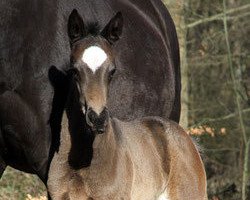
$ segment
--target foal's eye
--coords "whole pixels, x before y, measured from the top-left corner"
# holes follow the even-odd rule
[[[77,81],[79,81],[80,77],[80,76],[79,72],[77,68],[72,68],[68,70],[68,72],[71,76],[73,78]]]
[[[109,72],[109,80],[110,82],[113,76],[116,71],[116,68],[114,68],[110,71]]]

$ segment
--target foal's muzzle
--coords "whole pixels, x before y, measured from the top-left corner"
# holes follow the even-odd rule
[[[86,118],[87,124],[91,127],[92,131],[96,132],[96,133],[100,134],[104,133],[107,125],[109,115],[108,111],[109,110],[105,107],[102,112],[98,115],[92,108],[89,108],[86,113]]]

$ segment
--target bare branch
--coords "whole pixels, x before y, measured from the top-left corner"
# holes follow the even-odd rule
[[[231,113],[231,114],[217,118],[212,118],[214,119],[208,118],[204,119],[204,120],[206,123],[211,122],[215,122],[220,121],[227,120],[234,117],[238,116],[238,113]],[[250,112],[250,108],[242,110],[242,113],[246,113]]]
[[[225,13],[221,13],[207,18],[204,18],[194,22],[187,25],[187,28],[192,28],[203,23],[204,23],[216,20],[223,20],[224,14]],[[246,4],[246,5],[239,7],[227,10],[226,12],[225,10],[226,14],[231,14],[237,12],[242,11],[246,9],[250,8],[250,4]]]

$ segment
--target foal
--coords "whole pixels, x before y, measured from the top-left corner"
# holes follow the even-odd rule
[[[191,139],[177,123],[157,117],[148,117],[129,122],[123,122],[110,116],[107,106],[108,87],[116,68],[114,62],[115,52],[112,52],[112,46],[120,37],[122,30],[122,17],[120,13],[115,16],[98,36],[88,36],[81,18],[75,9],[70,16],[68,24],[68,32],[71,43],[71,60],[73,75],[66,110],[63,117],[60,150],[55,154],[50,167],[48,185],[49,192],[53,200],[171,200],[206,200],[206,177],[203,164],[198,151]]]

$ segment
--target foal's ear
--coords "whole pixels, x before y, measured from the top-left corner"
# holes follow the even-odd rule
[[[86,36],[86,32],[82,18],[78,13],[76,9],[74,9],[71,13],[68,20],[68,35],[70,39],[70,43],[72,44],[76,41]]]
[[[110,43],[111,44],[115,43],[120,37],[122,33],[123,25],[123,17],[121,13],[122,12],[118,12],[109,22],[102,31],[101,34],[103,37],[107,39]]]

